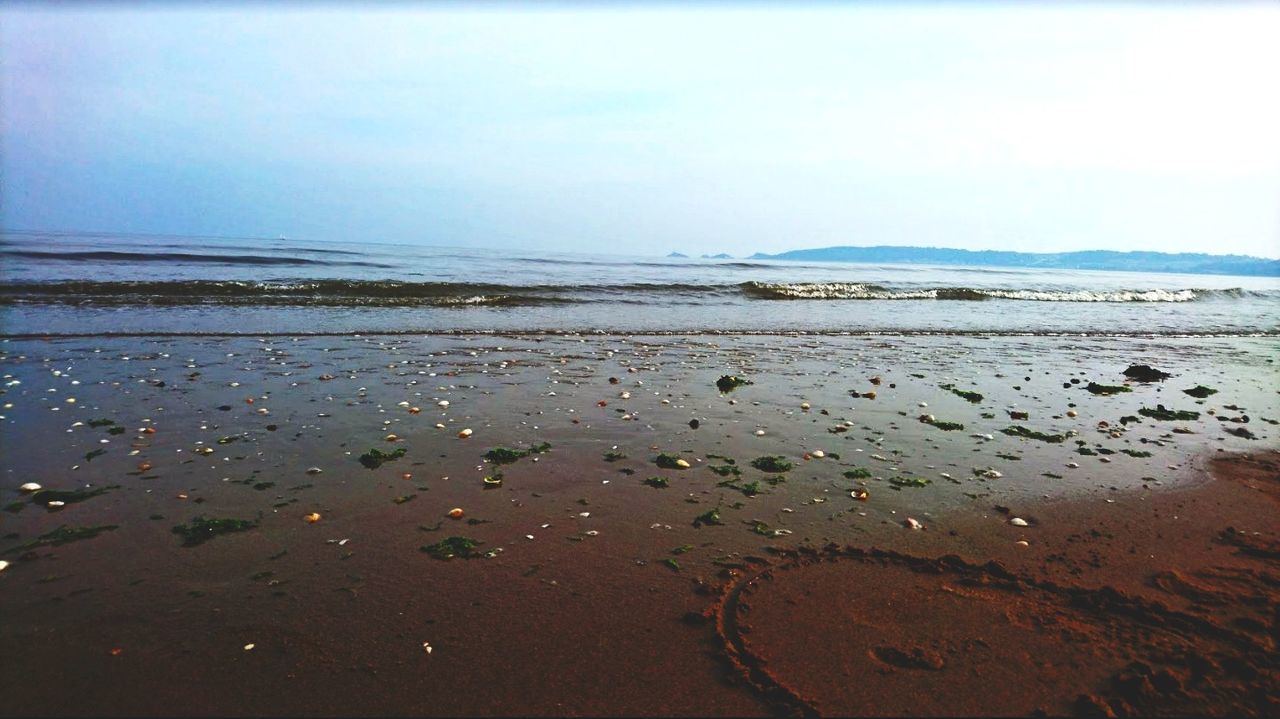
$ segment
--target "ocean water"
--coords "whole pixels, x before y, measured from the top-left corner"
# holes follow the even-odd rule
[[[7,231],[0,236],[0,331],[11,336],[114,333],[265,334],[465,332],[783,332],[1149,336],[1154,335],[1263,336],[1280,334],[1280,278],[1000,268],[693,259],[410,246],[359,240],[341,243],[281,239],[151,236]]]

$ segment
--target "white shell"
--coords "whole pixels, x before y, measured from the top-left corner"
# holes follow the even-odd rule
[[[458,438],[465,438],[470,437],[473,433],[472,429],[467,428],[462,430],[458,434]]]
[[[813,450],[810,455],[815,458],[824,458],[826,453],[822,450]]]
[[[0,560],[0,573],[6,569],[10,566],[10,562],[4,560]]]
[[[24,492],[35,492],[41,490],[42,486],[36,483],[32,482],[23,484],[19,489]]]
[[[1018,517],[1014,517],[1009,520],[1009,524],[1019,527],[1025,527],[1029,526],[1027,521],[1023,519]]]
[[[765,431],[761,429],[759,429],[754,432],[755,436],[763,436],[765,435]]]
[[[917,520],[913,518],[907,517],[903,522],[903,526],[910,529],[917,530],[923,529],[923,524]]]
[[[809,410],[811,407],[810,403],[806,402],[802,402],[799,407],[803,410]]]
[[[312,475],[321,473],[324,471],[318,467],[311,467],[306,470],[306,473]]]
[[[447,400],[440,400],[437,404],[437,406],[443,408],[447,408],[451,403]]]

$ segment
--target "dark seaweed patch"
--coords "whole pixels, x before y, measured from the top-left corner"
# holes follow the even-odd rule
[[[1029,429],[1019,425],[1005,427],[999,431],[1007,435],[1037,440],[1050,443],[1061,443],[1066,440],[1066,435],[1049,434]]]
[[[6,553],[30,550],[42,546],[58,546],[72,542],[84,540],[92,538],[103,532],[117,529],[119,525],[107,525],[71,528],[64,525],[33,540],[5,551]]]
[[[1181,390],[1186,394],[1193,397],[1202,399],[1217,393],[1217,390],[1201,385],[1197,385],[1195,388]]]
[[[733,375],[723,375],[716,382],[717,387],[721,393],[728,393],[740,386],[753,384],[754,383],[744,378]]]
[[[665,477],[654,476],[643,480],[643,484],[656,488],[667,488],[669,485],[669,480]]]
[[[1124,393],[1133,391],[1130,387],[1122,385],[1105,385],[1092,382],[1085,386],[1086,391],[1096,395],[1111,395],[1119,393]]]
[[[1140,415],[1163,421],[1172,421],[1193,420],[1198,419],[1200,413],[1194,411],[1172,410],[1166,408],[1161,404],[1154,409],[1144,407],[1137,410]]]
[[[793,469],[793,464],[781,456],[763,456],[755,459],[750,462],[751,466],[761,471],[773,473],[784,473]]]
[[[702,525],[720,525],[724,524],[721,520],[718,508],[707,511],[693,519],[692,526],[699,529]]]
[[[405,455],[407,451],[405,448],[399,448],[389,453],[382,452],[380,449],[374,448],[359,457],[360,463],[368,469],[375,469],[380,466],[385,462],[397,460]]]
[[[476,540],[462,536],[450,536],[434,544],[423,546],[421,550],[440,560],[446,560],[456,557],[468,559],[480,556],[474,549],[481,543]]]
[[[985,396],[975,391],[963,390],[958,389],[952,384],[942,384],[940,388],[947,390],[960,397],[972,403],[978,403],[982,401]]]
[[[197,516],[191,520],[189,524],[174,526],[171,531],[183,538],[182,547],[192,547],[203,543],[218,535],[249,530],[258,526],[256,521],[226,518],[218,519],[208,519],[202,516]]]
[[[848,470],[843,473],[843,476],[849,479],[860,479],[869,478],[872,476],[872,472],[866,468],[855,467],[855,468]]]
[[[655,463],[658,467],[666,469],[681,469],[686,468],[677,463],[683,459],[677,455],[673,455],[664,453],[660,453],[655,459]]]

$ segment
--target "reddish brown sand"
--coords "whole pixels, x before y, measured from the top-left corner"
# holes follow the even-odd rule
[[[1026,548],[956,523],[954,533],[975,538],[965,553],[936,556],[926,532],[911,553],[833,546],[817,551],[788,552],[769,562],[746,569],[726,587],[713,615],[733,665],[781,712],[811,715],[1019,715],[1033,713],[1099,715],[1222,715],[1275,716],[1280,710],[1280,680],[1276,655],[1277,609],[1280,605],[1279,541],[1280,455],[1222,457],[1208,463],[1213,479],[1190,489],[1141,498],[1121,497],[1112,504],[1084,501],[1036,507],[1037,522],[1025,530],[1010,526],[1004,534],[1029,538]]]
[[[6,373],[0,461],[0,622],[0,715],[844,715],[1104,713],[1275,715],[1279,536],[1273,349],[1244,343],[1048,339],[856,338],[311,338],[0,342]],[[1178,373],[1177,384],[1135,384],[1128,393],[1095,397],[1084,381],[1119,382],[1131,356]],[[200,516],[254,520],[255,527],[188,548],[171,530]],[[474,538],[488,557],[441,561],[420,550],[454,534]],[[30,480],[55,490],[116,489],[55,509],[18,489]],[[1158,402],[1205,413],[1196,421],[1121,421]],[[485,461],[488,450],[545,443],[553,449],[499,468]],[[81,542],[30,545],[59,527],[118,526]],[[1053,443],[1004,433],[1015,408],[1027,428],[1071,435]],[[795,465],[783,481],[750,464],[761,455],[782,455]],[[408,450],[404,458],[367,470],[357,458],[371,448]],[[726,372],[745,373],[756,383],[722,395],[714,382]],[[659,452],[678,452],[693,463],[687,471],[657,468]],[[966,423],[964,432],[919,422],[922,400],[939,419]],[[1211,383],[1221,394],[1193,403],[1183,390]],[[975,404],[942,387],[953,382],[987,395]],[[691,520],[713,509],[722,523],[696,528]],[[501,469],[506,481],[495,490],[481,480]],[[670,476],[665,490],[643,483],[651,475]],[[720,471],[735,456],[741,480]],[[919,532],[901,526],[908,515],[924,522]]]

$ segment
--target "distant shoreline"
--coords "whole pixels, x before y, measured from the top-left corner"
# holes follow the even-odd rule
[[[745,259],[792,260],[827,262],[842,262],[984,266],[989,267],[1017,267],[1035,269],[1087,270],[1252,276],[1280,276],[1280,260],[1240,255],[1213,255],[1200,253],[1123,252],[1106,250],[1097,250],[1060,253],[1035,253],[985,250],[979,251],[943,248],[881,245],[865,247],[843,246],[796,250],[775,254],[756,253]]]

